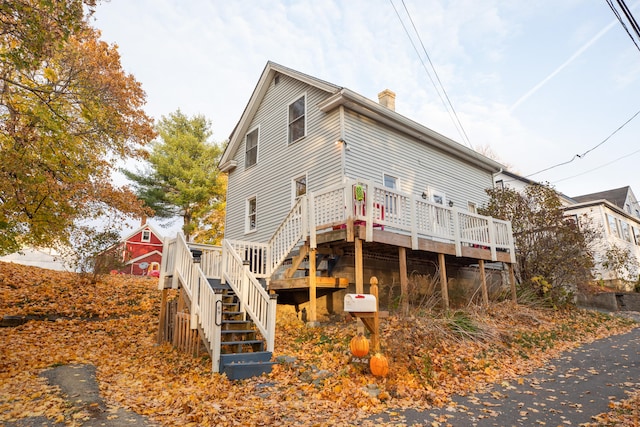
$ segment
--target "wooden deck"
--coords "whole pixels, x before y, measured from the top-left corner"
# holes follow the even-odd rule
[[[357,238],[364,241],[366,236],[366,230],[364,225],[355,225],[353,228],[353,233],[349,233],[349,227],[332,230],[318,233],[316,239],[318,245],[333,243],[341,241],[346,242],[353,242]],[[374,229],[372,242],[398,247],[411,248],[412,244],[410,235],[398,233],[397,231],[391,230]],[[440,254],[456,256],[456,248],[454,243],[442,242],[425,238],[418,238],[418,250]],[[491,251],[487,248],[467,246],[461,246],[462,257],[479,260],[492,261]],[[511,254],[508,252],[497,251],[495,261],[509,263],[511,262]]]

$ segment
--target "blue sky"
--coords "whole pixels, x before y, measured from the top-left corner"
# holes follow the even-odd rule
[[[527,176],[558,163],[566,162],[596,146],[640,110],[640,53],[614,16],[605,0],[502,0],[403,0],[315,0],[297,1],[243,0],[112,0],[99,6],[92,23],[102,31],[103,39],[119,46],[123,68],[135,76],[147,93],[147,112],[156,119],[180,108],[186,114],[203,114],[212,121],[215,141],[225,141],[236,124],[268,59],[355,91],[376,101],[378,92],[388,88],[396,92],[396,111],[453,139],[479,150],[488,147],[517,173]],[[598,148],[568,164],[530,177],[553,184],[560,192],[573,196],[630,185],[640,197],[640,115]],[[405,5],[470,142],[465,142],[422,65],[428,61],[405,10]],[[420,52],[420,57],[414,49],[397,14],[396,8]],[[637,16],[637,2],[629,4]]]

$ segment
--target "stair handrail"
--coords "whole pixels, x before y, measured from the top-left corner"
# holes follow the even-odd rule
[[[267,245],[269,254],[268,255],[269,264],[267,274],[269,278],[285,260],[287,257],[300,240],[308,234],[307,201],[307,196],[303,195],[297,199],[285,218],[269,240]]]
[[[229,285],[240,301],[242,311],[248,314],[266,341],[267,347],[267,351],[273,351],[275,342],[275,331],[277,295],[270,295],[262,286],[254,274],[250,271],[248,263],[244,261],[234,249],[231,243],[226,238],[223,242],[222,268],[223,282]]]

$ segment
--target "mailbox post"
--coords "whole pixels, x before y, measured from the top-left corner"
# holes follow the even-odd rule
[[[344,298],[344,311],[349,313],[353,316],[360,319],[370,332],[371,336],[372,346],[375,352],[380,352],[379,321],[380,317],[388,317],[388,312],[379,313],[378,294],[378,280],[374,275],[370,280],[371,289],[369,294],[346,294]]]

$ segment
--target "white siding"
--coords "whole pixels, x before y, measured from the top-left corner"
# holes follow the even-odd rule
[[[401,191],[416,194],[420,194],[429,188],[445,193],[447,201],[452,200],[455,206],[461,209],[466,209],[469,202],[474,202],[478,207],[489,201],[485,189],[493,187],[492,173],[479,168],[441,151],[423,142],[397,132],[353,112],[346,112],[345,117],[345,139],[348,144],[349,150],[346,154],[345,174],[351,178],[369,179],[381,185],[383,173],[395,176],[399,179]]]
[[[588,218],[587,223],[592,227],[601,233],[600,238],[593,245],[595,266],[594,271],[595,278],[601,278],[608,280],[615,278],[612,272],[606,270],[601,264],[605,259],[606,252],[613,244],[622,249],[628,249],[636,258],[640,263],[640,248],[632,234],[631,238],[631,242],[611,234],[609,228],[607,215],[611,215],[618,221],[628,224],[630,233],[634,234],[631,227],[640,230],[640,221],[631,219],[622,215],[603,204],[594,206],[582,207],[566,210],[567,215],[577,215],[580,220],[583,217]]]
[[[234,157],[238,166],[229,173],[225,237],[231,239],[245,239],[258,242],[266,242],[271,236],[291,208],[291,180],[306,173],[308,177],[307,188],[308,192],[341,182],[342,176],[340,146],[335,143],[339,138],[339,114],[337,110],[326,114],[317,109],[316,105],[330,94],[281,74],[278,85],[271,81],[269,88],[248,128],[252,129],[260,125],[260,137],[258,149],[258,163],[245,171],[244,162],[244,141],[240,144]],[[307,136],[290,146],[287,141],[288,105],[306,93]],[[254,193],[257,198],[257,231],[245,236],[244,231],[245,199]]]

